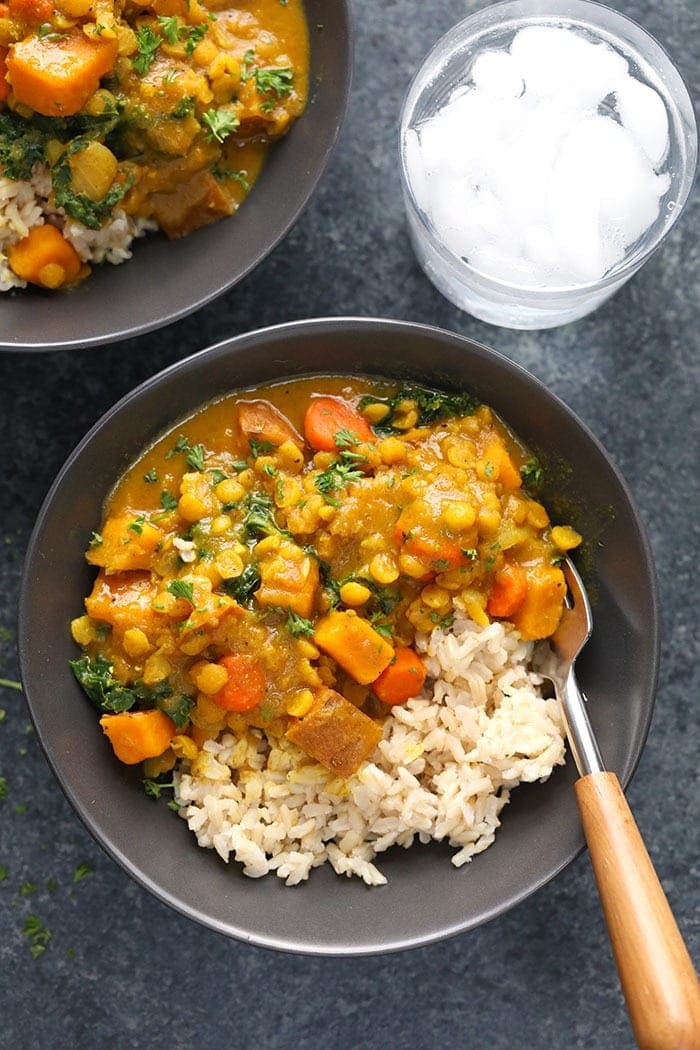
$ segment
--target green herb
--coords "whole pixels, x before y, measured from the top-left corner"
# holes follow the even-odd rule
[[[249,562],[238,577],[228,579],[223,582],[223,587],[226,593],[242,605],[248,605],[252,603],[253,593],[260,587],[261,579],[256,563]]]
[[[89,228],[95,230],[100,229],[104,221],[111,213],[116,204],[122,199],[132,185],[134,178],[131,174],[122,182],[115,181],[105,196],[100,201],[93,201],[87,194],[74,192],[72,188],[72,174],[69,162],[70,157],[87,148],[92,139],[85,137],[80,137],[72,140],[66,147],[52,169],[52,184],[56,206],[63,208],[70,216]]]
[[[50,23],[44,23],[39,26],[38,35],[43,41],[55,41],[65,39],[68,34],[54,31]]]
[[[103,544],[103,538],[101,534],[97,532],[93,531],[91,535],[91,539],[89,543],[90,549],[93,549]]]
[[[4,776],[0,776],[0,800],[4,800],[7,795],[7,790],[8,786],[6,778]]]
[[[24,181],[31,179],[32,169],[36,163],[44,163],[46,146],[48,138],[40,129],[33,124],[18,117],[13,113],[0,113],[0,165],[5,176],[11,180]]]
[[[144,779],[142,782],[144,786],[144,791],[148,796],[157,800],[160,798],[162,791],[174,787],[174,783],[171,781],[166,783],[162,783],[152,779]]]
[[[24,881],[20,886],[19,890],[20,896],[28,896],[35,892],[38,888],[37,884],[29,881]]]
[[[172,45],[176,44],[187,31],[187,27],[181,23],[177,16],[173,15],[171,16],[158,16],[158,22],[162,35],[166,42]]]
[[[193,584],[189,582],[179,579],[174,579],[168,584],[166,589],[169,593],[177,598],[183,598],[194,605]]]
[[[145,521],[145,515],[140,515],[127,525],[128,530],[133,531],[137,535],[142,535],[143,529],[143,525]]]
[[[158,480],[158,476],[155,468],[151,468],[148,472],[143,475],[144,482],[149,483],[154,483]]]
[[[334,442],[337,449],[346,449],[356,446],[360,443],[358,435],[354,432],[346,428],[343,428],[334,435]]]
[[[227,137],[236,131],[240,122],[238,118],[231,110],[227,110],[223,109],[209,109],[202,114],[202,122],[208,129],[206,137],[209,142],[216,141],[222,144]]]
[[[178,499],[164,490],[160,493],[160,506],[166,511],[172,511],[176,509],[178,505]]]
[[[466,549],[461,549],[461,554],[470,560],[476,560],[478,557],[478,552],[476,548],[470,548]]]
[[[441,618],[439,613],[433,612],[430,617],[432,622],[440,628],[446,630],[450,628],[454,622],[455,618],[454,614],[450,613]]]
[[[113,676],[113,665],[103,655],[98,655],[93,658],[86,656],[68,663],[89,698],[102,712],[116,713],[137,707],[143,709],[158,708],[172,718],[178,728],[182,728],[188,720],[192,702],[189,698],[175,695],[167,679],[153,687],[148,687],[140,679],[129,688]]]
[[[243,527],[245,538],[250,539],[277,534],[289,537],[289,533],[285,530],[281,529],[274,516],[274,506],[271,497],[261,492],[251,492],[248,496],[246,502],[246,511],[243,521]]]
[[[175,444],[165,455],[166,460],[178,454],[185,453],[185,463],[194,470],[199,472],[203,472],[205,468],[204,460],[205,454],[203,445],[199,444],[192,446],[184,435],[180,435]]]
[[[382,636],[390,640],[392,636],[392,628],[389,624],[380,620],[379,618],[382,614],[378,612],[369,618],[374,630]]]
[[[193,113],[195,108],[195,100],[193,96],[188,96],[182,98],[171,114],[174,119],[183,119]]]
[[[83,862],[82,864],[77,865],[73,873],[72,881],[74,884],[79,882],[92,873],[93,869]]]
[[[211,470],[212,479],[212,483],[214,487],[215,487],[223,481],[228,480],[229,476],[225,471],[215,468]]]
[[[257,459],[262,455],[266,455],[274,451],[277,447],[273,442],[266,440],[259,440],[255,438],[250,438],[249,443],[252,459]]]
[[[272,464],[268,463],[263,466],[263,473],[267,476],[271,478],[275,478],[278,474],[277,470]]]
[[[354,452],[342,450],[338,459],[322,472],[316,476],[315,483],[317,489],[325,497],[328,502],[334,502],[329,498],[331,494],[351,483],[361,480],[364,476],[363,471],[358,469],[358,464],[367,462],[366,457]]]
[[[195,26],[189,27],[187,39],[185,45],[185,53],[189,56],[191,55],[205,35],[209,27],[206,22]]]
[[[30,941],[30,954],[33,959],[37,958],[45,951],[52,936],[51,932],[44,925],[37,916],[31,914],[26,917],[23,929],[24,935],[28,937]]]
[[[162,79],[162,83],[165,85],[169,85],[173,83],[176,78],[180,75],[180,71],[172,67],[165,75]]]
[[[236,171],[216,165],[211,168],[212,173],[218,181],[229,179],[238,181],[246,193],[250,191],[251,185],[249,181],[245,170],[240,170]]]
[[[394,429],[393,420],[401,404],[406,401],[414,401],[418,414],[417,426],[426,426],[455,416],[459,417],[471,415],[479,405],[479,400],[468,394],[457,394],[438,391],[428,388],[404,384],[392,398],[385,400],[370,396],[361,399],[359,406],[360,410],[369,404],[382,403],[389,407],[389,414],[383,419],[374,425],[374,429],[380,432],[390,432]]]
[[[312,622],[290,609],[287,612],[287,617],[286,626],[294,637],[309,637],[314,635],[314,626]]]
[[[180,804],[173,799],[167,803],[168,808],[175,812],[179,812],[180,808]]]
[[[520,470],[521,476],[524,486],[530,489],[536,490],[541,487],[543,480],[543,472],[538,460],[533,457],[524,463]]]
[[[294,74],[291,68],[270,68],[257,68],[254,73],[256,89],[261,94],[267,96],[261,106],[262,111],[267,113],[271,112],[275,104],[275,99],[280,99],[289,96],[293,87]]]
[[[0,678],[0,687],[11,688],[18,691],[22,691],[22,687],[21,682],[14,680],[4,678]]]
[[[255,60],[255,53],[253,49],[248,49],[244,54],[243,59],[240,65],[240,79],[244,84],[253,74],[252,67]]]
[[[156,53],[163,39],[148,25],[143,25],[136,30],[136,40],[138,52],[132,59],[132,64],[137,73],[142,77],[146,75],[154,61]]]

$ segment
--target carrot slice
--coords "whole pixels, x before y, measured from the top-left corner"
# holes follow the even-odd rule
[[[405,647],[395,649],[395,656],[393,661],[379,676],[372,685],[372,689],[380,701],[390,706],[402,704],[419,693],[424,683],[426,676],[426,671],[422,662],[413,649]]]
[[[496,575],[493,586],[487,602],[487,610],[490,615],[496,617],[510,617],[523,605],[527,592],[527,576],[525,570],[519,565],[511,563],[505,565]]]
[[[108,737],[117,758],[125,764],[134,765],[146,759],[159,756],[167,749],[172,738],[177,732],[174,722],[159,709],[144,711],[127,711],[112,715],[103,715],[99,722]]]
[[[376,438],[367,421],[355,407],[342,398],[330,396],[320,396],[311,400],[304,417],[304,431],[307,443],[314,449],[320,451],[335,451],[339,448],[347,448],[354,443],[365,442],[375,442]]]
[[[231,653],[223,657],[217,662],[229,672],[229,679],[219,692],[210,697],[216,705],[226,710],[241,712],[250,710],[258,706],[264,697],[266,689],[266,683],[264,673],[258,661],[252,656],[248,654]]]

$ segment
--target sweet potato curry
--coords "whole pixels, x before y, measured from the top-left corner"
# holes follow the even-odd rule
[[[542,471],[494,412],[470,397],[367,380],[319,377],[232,395],[202,409],[158,441],[125,474],[110,497],[102,525],[90,542],[87,559],[98,571],[84,614],[72,622],[72,634],[85,653],[72,663],[73,672],[102,713],[101,724],[119,759],[129,764],[146,760],[147,777],[169,770],[179,758],[196,759],[200,747],[226,729],[242,732],[251,725],[288,740],[339,776],[349,777],[377,746],[386,716],[421,690],[426,671],[413,646],[416,633],[448,628],[458,608],[480,625],[501,617],[513,623],[525,639],[542,639],[553,633],[561,614],[566,582],[557,561],[581,539],[569,526],[551,526],[547,512],[534,496]]]
[[[270,142],[283,134],[305,106],[308,74],[308,37],[301,0],[9,0],[0,3],[0,172],[13,181],[37,177],[37,166],[48,165],[52,206],[94,231],[102,227],[119,207],[130,217],[154,223],[173,239],[233,213],[254,182]],[[75,249],[54,224],[35,225],[8,253],[10,267],[23,279],[52,289],[81,279],[87,272]]]

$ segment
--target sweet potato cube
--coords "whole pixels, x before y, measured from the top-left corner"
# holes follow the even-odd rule
[[[527,569],[527,591],[524,601],[512,618],[513,624],[525,639],[534,640],[549,637],[555,630],[561,617],[566,589],[566,583],[564,575],[560,568],[550,565],[536,565]]]
[[[100,720],[100,725],[110,741],[116,756],[123,763],[133,765],[150,758],[154,758],[162,754],[168,747],[177,730],[172,720],[162,712],[156,709],[145,711],[127,711],[112,715],[104,714]]]
[[[158,527],[145,520],[143,516],[135,512],[108,518],[103,526],[101,534],[101,542],[90,548],[86,555],[87,562],[103,568],[109,573],[136,570],[145,570],[151,567],[152,554],[162,539],[163,533]]]
[[[302,720],[293,724],[286,732],[287,738],[332,772],[344,777],[350,777],[369,756],[382,738],[382,729],[380,725],[357,708],[339,693],[325,686],[317,690],[311,708]]]
[[[108,576],[101,570],[96,579],[91,593],[85,601],[86,610],[92,619],[109,624],[121,631],[134,627],[147,630],[157,622],[158,614],[151,606],[158,592],[158,585],[152,581],[150,573],[140,572],[129,572]]]
[[[329,655],[349,674],[360,684],[368,684],[374,681],[394,658],[394,649],[367,621],[354,614],[341,611],[336,611],[329,614],[317,623],[313,641],[320,649]]]
[[[7,59],[8,78],[17,101],[46,116],[71,116],[79,111],[98,88],[100,79],[111,69],[117,55],[117,38],[88,38],[78,26],[51,39],[49,34],[43,38],[35,33],[11,46]]]
[[[179,238],[233,213],[235,202],[210,171],[199,171],[174,192],[154,194],[152,198],[153,214],[160,227],[169,239]]]
[[[284,541],[278,550],[270,552],[261,559],[259,566],[262,586],[254,593],[259,605],[269,607],[280,607],[294,612],[300,616],[307,618],[311,616],[319,583],[319,571],[318,562],[294,543]]]

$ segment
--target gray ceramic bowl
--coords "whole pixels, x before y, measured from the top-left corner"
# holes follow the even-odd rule
[[[236,215],[172,243],[160,234],[135,241],[133,258],[123,265],[96,267],[90,278],[68,294],[52,294],[35,288],[0,295],[0,349],[39,351],[87,347],[139,335],[172,322],[201,307],[237,283],[260,263],[290,230],[311,197],[329,161],[345,114],[352,72],[352,38],[349,0],[305,0],[311,47],[311,70],[309,100],[305,113],[271,151],[255,187]]]
[[[309,882],[291,890],[273,876],[258,881],[245,878],[234,863],[227,867],[214,852],[199,849],[183,821],[144,795],[139,772],[118,764],[106,746],[94,711],[68,670],[68,659],[76,655],[67,624],[80,611],[93,575],[82,557],[91,532],[99,526],[102,499],[123,470],[167,425],[227,391],[302,374],[353,373],[408,378],[439,387],[469,389],[496,408],[542,459],[550,482],[543,499],[553,512],[566,516],[588,539],[580,557],[594,604],[595,631],[579,662],[580,682],[589,699],[591,717],[606,762],[626,785],[639,758],[651,717],[658,661],[658,625],[655,578],[648,544],[628,490],[603,448],[568,408],[523,369],[489,349],[454,334],[414,324],[363,319],[328,319],[293,323],[237,337],[180,362],[143,384],[106,414],[71,455],[43,504],[28,550],[21,600],[20,647],[23,682],[37,733],[56,776],[80,817],[106,851],[146,888],[183,913],[219,931],[259,945],[326,955],[382,952],[422,944],[462,931],[496,916],[545,884],[575,857],[584,844],[572,788],[575,775],[571,760],[545,784],[516,789],[493,846],[459,871],[450,864],[451,849],[436,845],[394,850],[380,858],[389,885],[372,889],[335,875],[328,867],[312,871]]]

